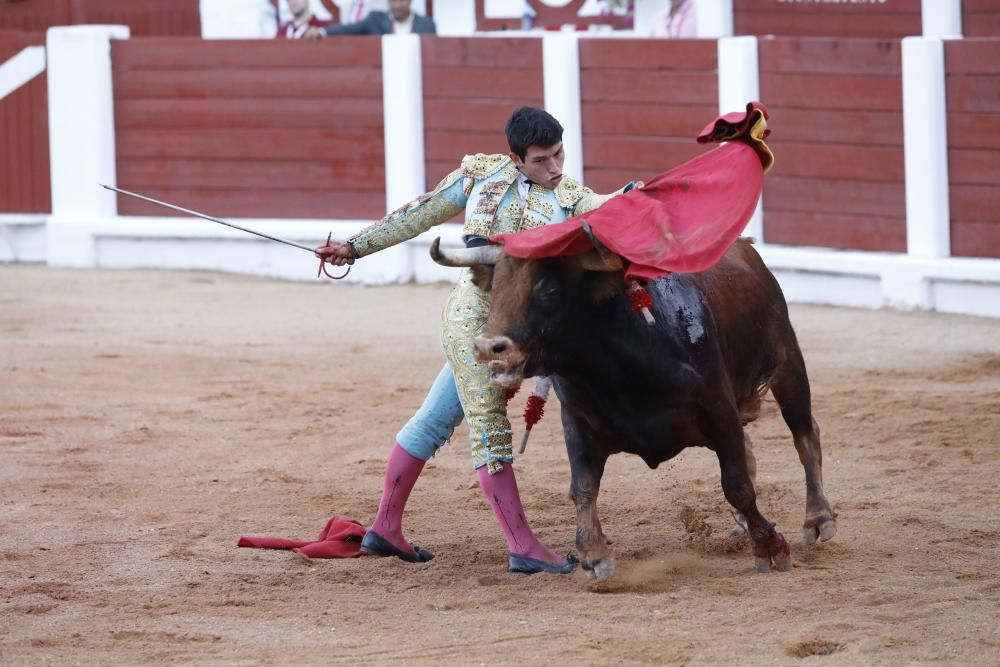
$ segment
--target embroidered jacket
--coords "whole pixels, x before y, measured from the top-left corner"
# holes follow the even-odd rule
[[[565,175],[554,190],[535,184],[530,185],[526,200],[522,202],[517,186],[518,169],[509,156],[500,154],[477,154],[464,157],[460,167],[447,176],[433,191],[406,204],[350,239],[357,256],[362,257],[413,238],[434,226],[448,220],[465,211],[463,238],[488,237],[494,234],[516,232],[562,221],[596,208],[621,191],[601,196]]]

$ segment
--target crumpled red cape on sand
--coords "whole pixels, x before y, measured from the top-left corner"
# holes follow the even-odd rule
[[[773,156],[763,140],[770,132],[767,128],[767,110],[760,102],[750,102],[744,112],[731,113],[720,117],[705,127],[697,139],[698,143],[729,142],[655,177],[644,186],[612,199],[596,210],[563,222],[517,233],[495,235],[489,240],[503,245],[505,253],[515,257],[532,259],[582,254],[594,248],[580,221],[589,223],[596,239],[611,251],[631,263],[626,270],[626,278],[645,280],[652,279],[674,272],[690,273],[706,270],[720,260],[728,248],[739,236],[753,214],[763,186],[764,173],[773,165]]]
[[[289,549],[313,558],[351,558],[363,555],[361,549],[361,542],[366,532],[365,527],[355,519],[334,515],[328,521],[316,540],[294,540],[280,537],[240,536],[236,546],[269,549]]]

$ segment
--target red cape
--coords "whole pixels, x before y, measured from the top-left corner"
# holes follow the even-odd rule
[[[762,190],[764,174],[774,160],[763,139],[770,133],[766,128],[767,110],[760,102],[751,102],[745,111],[721,116],[707,126],[697,138],[699,143],[729,142],[657,176],[642,187],[614,198],[592,212],[559,223],[517,233],[495,235],[489,240],[503,245],[505,253],[515,257],[532,259],[582,254],[594,248],[580,223],[586,220],[597,240],[630,263],[626,271],[626,277],[646,280],[677,272],[691,273],[706,270],[720,260],[730,246],[740,235],[753,213]]]

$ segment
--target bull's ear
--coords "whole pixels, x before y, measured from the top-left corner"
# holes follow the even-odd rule
[[[486,294],[491,291],[495,267],[493,264],[476,264],[471,267],[472,279],[475,285]]]

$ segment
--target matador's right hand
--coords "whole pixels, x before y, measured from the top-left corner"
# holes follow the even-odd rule
[[[315,255],[324,262],[337,266],[349,265],[354,263],[356,256],[353,246],[348,242],[338,242],[328,240],[326,244],[315,249]]]

